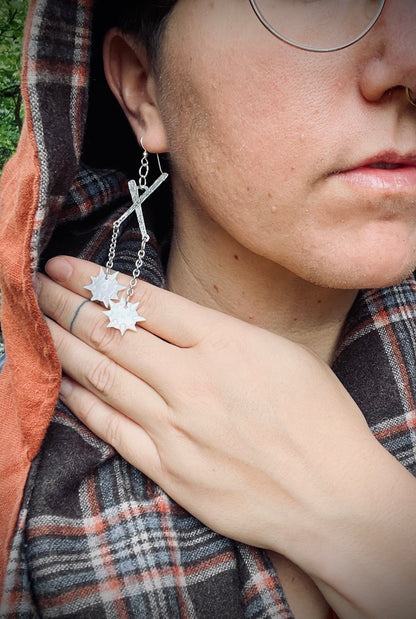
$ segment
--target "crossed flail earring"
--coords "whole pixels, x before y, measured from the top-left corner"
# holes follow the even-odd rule
[[[143,266],[146,245],[150,238],[147,232],[143,215],[142,204],[168,177],[168,174],[162,171],[158,154],[157,157],[160,175],[150,187],[146,186],[149,169],[148,153],[143,145],[143,136],[140,141],[143,152],[139,173],[139,184],[134,180],[129,181],[128,186],[132,200],[132,204],[125,213],[113,223],[111,240],[105,270],[101,267],[98,276],[92,278],[92,283],[84,287],[92,293],[91,301],[98,301],[103,303],[108,310],[103,312],[109,319],[108,327],[118,329],[122,335],[128,330],[136,331],[136,323],[145,321],[144,317],[140,316],[137,311],[140,302],[131,303],[130,299],[133,294]],[[111,273],[115,256],[120,225],[135,211],[141,235],[141,244],[137,257],[129,286],[126,293],[118,300],[118,293],[126,288],[117,282],[118,272]]]

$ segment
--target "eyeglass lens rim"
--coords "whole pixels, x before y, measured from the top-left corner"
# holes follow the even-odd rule
[[[274,27],[268,22],[258,7],[256,0],[249,0],[251,6],[257,17],[264,27],[280,40],[296,48],[312,52],[324,53],[342,50],[354,44],[363,38],[373,27],[379,18],[385,6],[386,0],[380,0],[380,6],[376,14],[365,29],[359,35],[349,42],[338,46],[326,48],[318,48],[298,43],[290,39],[283,35]]]

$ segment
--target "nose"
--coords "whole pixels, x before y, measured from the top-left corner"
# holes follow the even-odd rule
[[[395,93],[408,103],[416,99],[416,0],[387,0],[382,13],[378,21],[362,43],[362,52],[367,55],[363,61],[360,83],[362,93],[365,98],[373,102],[381,100],[388,92],[390,96]],[[408,98],[406,101],[405,92]]]

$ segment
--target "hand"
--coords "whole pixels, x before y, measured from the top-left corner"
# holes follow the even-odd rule
[[[325,443],[331,453],[330,460],[336,461],[345,442],[345,432],[368,438],[369,432],[360,413],[325,365],[305,349],[279,337],[141,282],[138,287],[139,313],[147,317],[135,333],[127,332],[122,338],[118,331],[110,328],[100,306],[92,302],[83,305],[73,325],[73,336],[67,330],[84,298],[91,295],[83,288],[98,267],[73,259],[58,259],[48,263],[47,272],[66,288],[44,278],[39,299],[42,310],[60,325],[49,323],[65,374],[74,380],[65,382],[64,399],[77,416],[102,438],[113,445],[120,454],[159,484],[174,498],[213,528],[227,535],[231,534],[223,513],[229,510],[231,519],[243,496],[252,494],[248,502],[253,516],[246,521],[255,522],[274,505],[289,508],[292,522],[300,507],[298,495],[304,495],[307,487],[313,495],[332,494],[330,474],[324,482],[322,472],[322,448]],[[266,547],[275,536],[280,549],[286,534],[280,536],[274,515],[268,526],[273,529],[273,537],[263,527],[240,533],[248,543]],[[64,265],[73,269],[68,278],[63,275]],[[332,483],[339,485],[338,471]],[[119,277],[126,286],[130,279]],[[320,390],[319,379],[326,388]]]
[[[368,526],[374,513],[374,486],[380,467],[383,475],[409,474],[377,444],[357,407],[327,366],[306,349],[285,339],[142,282],[138,286],[139,313],[147,318],[136,331],[124,334],[109,328],[101,307],[93,302],[83,305],[73,325],[73,335],[67,331],[81,303],[90,295],[84,288],[99,267],[73,258],[57,258],[48,263],[47,272],[55,281],[43,277],[39,300],[42,310],[54,321],[48,321],[64,371],[70,379],[64,383],[63,400],[91,430],[114,447],[122,456],[164,488],[167,493],[212,529],[241,541],[280,552],[313,576],[338,589],[362,590],[362,574],[354,563],[358,554],[357,546],[370,538],[379,560],[379,541],[368,534]],[[120,277],[120,282],[127,286],[130,278]]]

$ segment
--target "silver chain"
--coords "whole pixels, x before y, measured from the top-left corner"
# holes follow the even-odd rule
[[[142,236],[141,246],[138,253],[131,279],[125,298],[126,307],[134,291],[136,285],[141,273],[141,269],[144,263],[145,251],[146,245],[150,238],[146,231]],[[118,236],[123,217],[113,223],[113,228],[106,266],[105,276],[108,277],[113,266],[116,250]],[[139,181],[138,185],[141,192],[148,191],[147,180],[149,169],[148,153],[143,146],[143,153],[140,164],[139,175]],[[139,197],[140,203],[142,199]],[[143,221],[143,226],[145,231],[144,223]],[[160,167],[160,160],[159,162],[159,169]]]
[[[135,263],[135,268],[132,273],[132,277],[126,295],[126,307],[134,291],[134,289],[140,276],[142,266],[143,266],[145,254],[145,247],[150,238],[147,232],[142,236],[141,246],[138,252],[137,259]],[[147,182],[147,178],[149,171],[149,163],[146,149],[143,147],[143,153],[139,170],[139,189],[143,192],[148,189]]]
[[[149,163],[147,155],[148,154],[145,148],[142,156],[141,163],[139,171],[139,188],[143,191],[148,190],[147,182],[147,178],[149,171]]]
[[[132,278],[130,282],[129,287],[126,294],[126,308],[129,300],[133,294],[135,286],[137,285],[137,280],[139,279],[145,255],[145,249],[146,245],[150,238],[148,234],[145,234],[142,239],[140,250],[138,251],[138,255],[137,259],[135,263],[135,268],[132,273]]]
[[[120,224],[116,221],[113,225],[113,230],[108,255],[108,259],[106,265],[106,270],[105,275],[107,279],[113,266],[115,255],[117,243],[118,233],[119,235]]]

